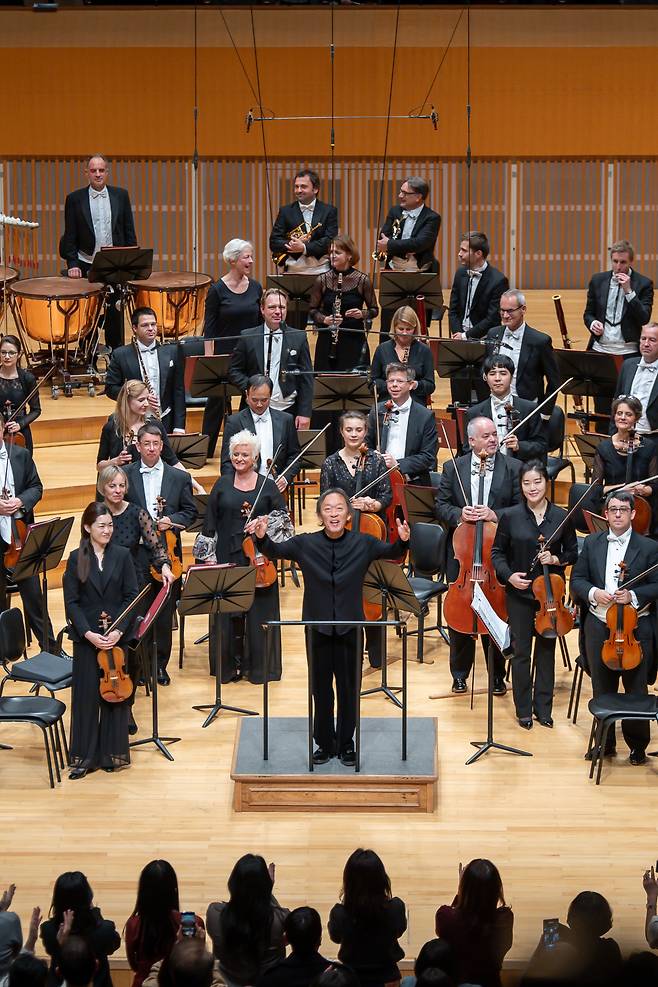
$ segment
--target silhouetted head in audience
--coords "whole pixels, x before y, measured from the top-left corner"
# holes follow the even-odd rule
[[[505,906],[502,881],[498,869],[490,860],[482,858],[475,858],[461,871],[456,901],[456,906],[471,920],[474,925],[484,925],[493,921],[499,904]]]
[[[18,955],[9,968],[8,979],[8,987],[45,987],[48,977],[48,963],[28,952],[23,952]]]
[[[631,954],[623,965],[619,981],[619,987],[658,987],[658,956],[648,950]]]
[[[213,980],[213,968],[214,960],[212,955],[205,947],[203,940],[196,937],[182,939],[175,943],[168,957],[162,964],[158,977],[159,987],[211,987]]]
[[[179,912],[179,895],[176,871],[168,861],[156,859],[148,863],[141,872],[133,915],[138,915],[140,920],[140,942],[145,955],[152,956],[161,956],[167,953],[175,941],[177,929],[172,919],[172,911]]]
[[[272,874],[263,857],[252,854],[246,854],[237,861],[228,880],[229,900],[222,914],[223,933],[228,950],[237,954],[243,949],[249,949],[258,957],[262,956],[269,942],[273,915],[271,901],[273,882]]]
[[[58,925],[64,921],[64,911],[72,910],[74,914],[72,932],[82,934],[97,924],[97,917],[93,912],[93,891],[85,875],[80,871],[62,873],[57,879],[54,887],[50,913]]]
[[[438,968],[453,978],[455,974],[455,961],[453,949],[449,942],[441,938],[435,938],[425,943],[420,949],[414,965],[414,972],[417,978],[428,968]]]
[[[69,935],[60,946],[57,968],[58,977],[66,983],[67,987],[89,987],[98,968],[98,963],[95,955],[87,939],[76,935]]]
[[[308,958],[319,950],[322,938],[322,923],[319,913],[313,908],[304,906],[295,909],[289,913],[284,922],[284,931],[288,942],[294,954],[301,958]]]
[[[453,979],[440,969],[435,967],[428,967],[421,975],[416,977],[416,987],[453,987],[454,983]]]
[[[567,917],[567,924],[577,939],[595,939],[604,936],[612,927],[612,911],[608,902],[601,894],[591,891],[583,891],[574,898],[569,907]]]
[[[381,859],[376,852],[370,849],[357,848],[349,857],[344,868],[343,879],[342,898],[344,906],[354,917],[364,920],[372,918],[383,909],[386,903],[391,897],[391,884]]]
[[[351,968],[343,964],[337,962],[331,964],[327,969],[312,981],[310,987],[360,987],[360,980]]]

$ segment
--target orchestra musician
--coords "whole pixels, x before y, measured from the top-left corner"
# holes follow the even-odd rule
[[[625,582],[658,563],[658,545],[651,539],[642,536],[631,530],[634,513],[634,497],[630,492],[621,490],[607,494],[604,512],[610,532],[599,532],[587,536],[580,555],[572,571],[571,590],[582,604],[583,634],[587,662],[591,676],[594,697],[619,691],[620,677],[626,694],[647,695],[647,683],[655,679],[655,656],[654,633],[656,601],[658,597],[658,570],[650,573],[629,591],[620,580],[620,563],[624,562],[627,568]],[[616,604],[631,605],[637,612],[636,636],[641,646],[643,658],[637,667],[620,672],[608,667],[602,660],[602,648],[610,633],[605,621],[609,608]],[[622,722],[622,733],[630,751],[630,763],[636,766],[645,763],[649,732],[649,722],[629,719]],[[613,756],[616,752],[614,725],[608,733],[608,742],[602,756]]]
[[[548,477],[545,465],[537,459],[522,464],[519,475],[522,499],[521,503],[503,512],[498,524],[491,556],[498,581],[505,585],[508,617],[512,640],[512,684],[516,715],[520,726],[531,730],[534,716],[545,727],[553,727],[552,712],[556,639],[543,636],[535,631],[534,622],[538,604],[532,590],[532,580],[542,574],[542,565],[547,565],[551,573],[562,575],[565,566],[571,565],[577,560],[578,550],[575,531],[568,521],[547,550],[538,553],[540,535],[546,540],[553,535],[566,516],[566,512],[547,499]],[[534,638],[534,684],[531,668]],[[535,557],[538,565],[529,569]]]
[[[284,411],[291,415],[297,429],[308,429],[310,425],[313,394],[312,366],[308,342],[304,331],[286,325],[287,295],[278,288],[271,288],[263,293],[260,309],[262,324],[243,330],[232,354],[229,372],[229,380],[242,391],[246,393],[249,379],[253,374],[263,374],[271,379],[274,385],[270,404],[275,410]]]
[[[234,435],[246,429],[259,437],[260,453],[258,471],[262,476],[266,475],[275,453],[279,450],[271,474],[279,491],[283,492],[299,470],[300,465],[285,473],[286,468],[299,456],[300,447],[293,421],[290,415],[270,407],[273,384],[269,377],[257,373],[249,378],[246,394],[247,407],[227,418],[223,433],[221,456],[221,475],[230,475],[234,472],[230,454],[230,441]]]
[[[612,402],[611,415],[616,430],[610,437],[602,440],[597,447],[593,461],[592,480],[602,483],[602,493],[607,495],[609,487],[627,484],[626,488],[636,495],[650,499],[651,508],[655,508],[655,495],[658,488],[658,480],[650,484],[636,482],[658,474],[658,461],[655,444],[650,440],[640,438],[637,426],[642,416],[642,405],[639,399],[633,396],[620,395]],[[629,469],[629,449],[631,453],[630,472]],[[634,437],[638,433],[637,441]]]
[[[229,445],[232,472],[221,475],[213,487],[208,502],[202,535],[213,544],[206,544],[200,538],[195,545],[195,559],[210,563],[232,563],[243,566],[250,564],[243,547],[245,536],[245,502],[251,510],[258,495],[257,512],[285,511],[283,498],[272,479],[260,475],[256,467],[261,451],[260,438],[247,428],[232,435]],[[255,684],[263,684],[265,672],[265,635],[262,628],[263,621],[280,619],[278,581],[275,573],[271,585],[257,586],[253,604],[246,614],[235,617],[228,614],[219,616],[223,626],[223,652],[221,656],[222,682],[238,681],[243,678]],[[268,667],[268,681],[279,681],[282,673],[280,629],[274,627],[270,633],[271,640]],[[211,634],[211,671],[215,673],[217,656],[214,652],[214,635]]]
[[[506,355],[489,355],[483,363],[483,378],[490,391],[489,399],[469,408],[465,416],[466,425],[475,418],[484,417],[493,420],[498,432],[499,450],[503,455],[509,455],[519,460],[526,461],[538,459],[545,462],[547,454],[547,444],[546,427],[542,423],[541,414],[535,414],[509,437],[505,438],[508,432],[518,423],[522,422],[533,410],[534,406],[533,402],[527,401],[512,393],[511,385],[515,370],[514,362]],[[463,453],[469,452],[468,438],[464,436]]]
[[[418,338],[421,326],[417,313],[411,306],[400,306],[393,314],[390,327],[391,338],[379,344],[373,356],[370,371],[372,385],[376,387],[378,400],[385,400],[390,396],[387,391],[385,370],[389,364],[396,363],[412,367],[415,372],[415,387],[411,393],[412,399],[423,405],[427,405],[427,399],[435,390],[435,369],[431,350],[425,342]]]
[[[169,432],[184,433],[186,415],[183,364],[179,356],[179,347],[175,344],[161,345],[158,341],[158,329],[156,313],[151,307],[139,307],[130,314],[134,340],[127,345],[116,348],[112,353],[105,381],[105,395],[116,400],[125,381],[142,379],[147,385],[150,412],[162,420],[163,425]]]
[[[107,613],[113,622],[138,594],[137,582],[130,551],[112,543],[113,519],[104,503],[94,502],[86,507],[81,520],[81,538],[79,547],[70,554],[63,579],[64,604],[74,650],[71,710],[70,779],[77,780],[100,767],[109,772],[130,763],[128,724],[130,713],[129,701],[109,702],[100,696],[97,652],[108,650],[118,642],[132,623],[130,617],[122,621],[118,628],[105,635],[100,628],[101,613]]]
[[[658,428],[658,324],[650,323],[642,327],[639,343],[640,356],[631,356],[624,361],[617,380],[614,396],[631,395],[639,400],[641,408],[641,415],[636,424],[636,431],[640,434],[646,434]],[[611,418],[610,431],[616,426]]]
[[[352,510],[347,494],[341,489],[328,488],[318,498],[316,512],[322,526],[320,531],[298,535],[276,544],[266,534],[268,517],[253,519],[246,529],[255,533],[260,550],[270,559],[290,559],[298,563],[304,578],[302,620],[363,620],[363,582],[370,563],[378,558],[396,558],[403,554],[409,535],[408,524],[398,522],[398,540],[392,544],[346,528]],[[357,628],[333,627],[329,625],[307,628],[307,651],[312,657],[314,712],[313,734],[317,747],[313,754],[313,762],[321,765],[337,754],[344,765],[355,765],[354,736],[359,684],[357,680],[356,658],[358,639]],[[336,682],[337,718],[334,724],[334,677]]]
[[[653,282],[633,269],[634,249],[630,241],[621,239],[610,246],[611,270],[594,274],[589,283],[583,320],[590,334],[587,347],[595,352],[607,353],[625,360],[637,354],[642,327],[650,321],[653,302]],[[613,392],[606,386],[599,386],[594,396],[595,412],[607,416]],[[603,433],[607,430],[603,422],[597,421],[596,430]]]
[[[448,582],[455,582],[459,567],[452,548],[452,533],[460,523],[473,524],[479,520],[498,521],[502,511],[519,503],[520,497],[518,477],[521,466],[520,461],[499,452],[497,430],[493,421],[485,417],[470,420],[467,431],[471,453],[456,459],[456,465],[463,488],[470,502],[464,505],[464,497],[452,462],[446,462],[440,478],[436,501],[436,518],[450,530],[447,570]],[[450,649],[450,668],[453,680],[452,691],[456,693],[466,693],[466,681],[474,661],[475,643],[473,636],[449,629]],[[482,636],[482,646],[486,657],[493,649],[494,671],[494,695],[505,695],[504,659],[487,634]],[[487,454],[483,505],[478,504],[480,461],[481,454]]]
[[[139,429],[148,421],[153,421],[162,436],[164,461],[172,466],[182,467],[169,442],[166,431],[160,421],[152,415],[149,389],[141,379],[130,379],[121,386],[117,397],[115,410],[102,428],[97,456],[97,470],[99,471],[110,465],[122,467],[140,458],[135,443]]]
[[[191,477],[185,470],[170,466],[163,457],[165,449],[161,427],[157,421],[149,420],[138,429],[135,443],[138,459],[123,468],[128,481],[125,498],[148,512],[160,534],[171,531],[175,534],[175,553],[182,559],[181,531],[190,526],[197,516],[197,508],[192,493]],[[171,653],[173,612],[180,589],[180,580],[173,583],[172,588],[156,620],[158,683],[166,687],[170,682],[167,667]],[[142,545],[139,572],[145,572],[150,559],[151,552],[148,542]],[[154,580],[151,589],[151,601],[155,597],[162,586]],[[158,498],[162,499],[161,510],[158,504]]]
[[[227,242],[223,251],[223,260],[229,267],[228,272],[211,286],[206,301],[203,334],[206,341],[206,355],[221,354],[231,354],[241,331],[257,324],[261,318],[260,301],[263,289],[260,282],[251,277],[254,264],[254,249],[252,243],[235,237]],[[213,458],[219,433],[226,410],[223,397],[209,396],[204,410],[202,432],[209,436],[208,458]]]
[[[137,242],[130,199],[126,189],[108,185],[109,163],[103,155],[94,154],[87,160],[85,170],[89,184],[68,194],[65,201],[65,229],[59,245],[60,256],[66,261],[68,277],[73,279],[87,277],[95,254],[104,246],[136,246]],[[114,304],[115,296],[112,292],[106,308],[104,324],[106,345],[113,349],[123,344],[123,331],[122,316]]]
[[[22,347],[19,337],[6,333],[0,343],[0,410],[6,422],[6,431],[9,436],[20,431],[25,440],[25,445],[29,452],[33,452],[33,443],[30,426],[41,414],[41,408],[36,378],[32,372],[19,366]],[[14,412],[26,399],[31,394],[27,407],[14,418]]]
[[[430,486],[429,472],[435,470],[438,447],[438,440],[434,416],[431,410],[412,400],[411,395],[416,382],[414,367],[391,362],[386,368],[386,381],[391,407],[387,406],[389,402],[381,401],[369,412],[367,442],[371,448],[378,448],[388,469],[396,467],[409,482],[417,485]]]

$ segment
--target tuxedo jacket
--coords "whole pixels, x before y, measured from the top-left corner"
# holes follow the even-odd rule
[[[617,397],[622,394],[628,395],[632,394],[632,386],[636,371],[642,357],[634,357],[624,360],[617,380],[614,397]],[[652,430],[658,428],[658,362],[657,369],[654,375],[654,381],[646,407],[646,414]],[[617,430],[612,420],[609,428],[610,434]]]
[[[479,281],[471,301],[470,318],[472,326],[467,332],[467,339],[479,339],[485,336],[490,329],[500,324],[499,308],[501,295],[510,287],[507,277],[500,271],[488,264]],[[469,276],[467,267],[459,267],[455,274],[451,290],[448,315],[449,319],[449,328],[451,333],[461,333],[466,309]]]
[[[434,255],[434,250],[441,224],[441,216],[427,206],[423,206],[415,222],[411,237],[407,239],[391,239],[394,220],[399,220],[401,225],[400,234],[404,224],[402,218],[403,209],[399,204],[390,209],[382,228],[382,234],[389,237],[387,248],[387,267],[390,267],[390,260],[394,257],[405,258],[408,253],[414,254],[419,270],[425,269],[438,272],[438,262]]]
[[[310,418],[312,411],[313,387],[312,366],[308,342],[304,331],[283,325],[284,336],[281,355],[279,381],[282,393],[286,397],[296,390],[297,394],[297,415]],[[265,370],[265,355],[264,344],[265,325],[261,325],[243,330],[232,353],[229,369],[229,381],[246,393],[249,377],[255,374],[263,374]],[[302,371],[299,376],[289,371]]]
[[[589,606],[588,594],[592,586],[601,589],[605,587],[605,571],[608,545],[606,531],[589,535],[585,538],[581,552],[572,570],[570,585],[573,594],[582,603],[586,613]],[[632,532],[624,560],[628,568],[625,577],[626,582],[658,562],[658,545],[654,540]],[[640,609],[658,598],[658,569],[632,588],[637,596]]]
[[[321,224],[320,228],[314,231],[306,244],[306,255],[318,259],[328,254],[331,242],[338,234],[338,222],[337,209],[332,205],[316,200],[313,215],[312,225]],[[272,228],[269,241],[270,249],[273,253],[281,253],[285,251],[285,245],[288,240],[290,232],[305,221],[299,203],[295,202],[281,207]]]
[[[530,401],[541,401],[545,395],[553,392],[562,382],[559,374],[550,336],[533,328],[526,324],[516,374],[516,388],[519,396]],[[496,344],[503,338],[505,327],[499,325],[487,332],[486,340]],[[555,404],[556,397],[542,409],[541,413],[549,417]],[[504,347],[500,352],[505,352]]]
[[[99,616],[106,611],[113,621],[138,594],[137,578],[130,550],[110,542],[105,549],[102,572],[98,566],[95,555],[91,553],[89,576],[85,582],[80,581],[77,572],[79,549],[72,551],[69,557],[63,579],[63,589],[66,617],[70,624],[69,634],[73,641],[79,643],[84,642],[86,631],[99,632]],[[134,622],[134,617],[130,615],[118,626],[123,631]]]
[[[293,419],[290,414],[270,408],[273,442],[273,454],[281,446],[279,454],[275,459],[274,466],[276,471],[275,476],[288,466],[300,453],[300,447]],[[221,475],[233,475],[234,471],[229,454],[229,444],[232,436],[245,429],[256,435],[252,413],[250,408],[246,407],[236,414],[232,414],[225,419],[221,452]],[[288,482],[292,480],[301,467],[301,459],[299,464],[285,475]]]
[[[631,274],[631,287],[636,296],[629,302],[624,299],[620,326],[623,338],[627,342],[639,342],[642,326],[650,322],[653,300],[653,281],[632,269]],[[612,275],[612,270],[595,274],[591,279],[588,288],[586,306],[583,317],[588,330],[595,319],[605,324],[607,303]],[[591,349],[598,336],[590,335],[587,348]]]
[[[506,455],[524,462],[535,459],[545,462],[548,450],[548,423],[543,421],[541,414],[537,413],[516,431],[519,443],[519,449],[515,452],[508,451]],[[491,397],[485,401],[475,405],[468,409],[465,416],[465,426],[472,420],[480,416],[492,419],[497,426],[498,422],[493,417]],[[532,412],[535,406],[533,402],[522,399],[514,395],[511,400],[513,406],[519,413],[519,422]],[[464,454],[470,452],[467,435],[465,433],[463,449]]]
[[[95,247],[95,237],[89,201],[89,186],[70,192],[65,199],[65,230],[60,242],[60,256],[66,261],[68,269],[80,266],[79,250],[89,256],[93,255]],[[131,204],[127,190],[117,187],[107,186],[112,216],[112,246],[133,246],[137,244]]]
[[[20,519],[29,524],[34,522],[34,508],[43,496],[43,486],[32,457],[29,451],[23,447],[11,444],[10,460],[14,481],[15,496],[22,500],[24,516]],[[0,477],[0,487],[4,476],[5,462],[3,458],[2,463],[2,473]],[[6,443],[4,448],[9,448]]]
[[[183,367],[179,354],[179,347],[175,344],[160,345],[156,343],[156,347],[160,372],[159,379],[159,397],[161,411],[171,410],[162,419],[168,431],[178,428],[185,429],[185,396],[183,374]],[[134,343],[113,349],[106,376],[105,387],[106,396],[116,400],[122,385],[128,380],[142,380],[141,366]]]
[[[164,470],[161,488],[161,495],[165,500],[164,514],[169,517],[171,521],[183,525],[186,529],[196,519],[197,509],[192,492],[191,478],[189,473],[163,463]],[[146,502],[143,480],[140,470],[142,463],[140,459],[122,468],[128,477],[129,487],[126,497],[127,500],[150,512]],[[180,529],[174,529],[180,547]],[[142,553],[144,546],[140,546],[140,556]]]
[[[433,412],[413,400],[408,414],[409,418],[406,436],[404,457],[398,461],[398,468],[402,474],[408,476],[410,482],[426,486],[430,485],[429,471],[435,471],[438,447],[438,439]],[[386,448],[389,426],[384,424],[385,402],[380,402],[377,407],[381,445],[382,451]],[[368,424],[367,443],[371,448],[377,448],[377,431],[375,419],[375,408],[369,412]]]

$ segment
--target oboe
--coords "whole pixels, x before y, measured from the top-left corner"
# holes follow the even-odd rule
[[[333,322],[331,330],[331,341],[329,353],[329,363],[335,363],[337,358],[337,347],[339,338],[342,300],[342,290],[343,276],[342,272],[338,272],[336,293],[333,304],[333,309],[332,314]]]

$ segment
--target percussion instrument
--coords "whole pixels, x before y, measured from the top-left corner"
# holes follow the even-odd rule
[[[192,272],[154,272],[147,280],[128,282],[133,296],[131,304],[133,308],[145,306],[155,310],[159,329],[163,340],[168,339],[177,340],[180,336],[194,335],[203,322],[206,299],[212,280],[208,275]]]
[[[27,338],[38,342],[40,350],[47,350],[48,362],[52,363],[53,351],[57,349],[62,357],[65,370],[68,365],[68,347],[74,344],[76,351],[84,350],[88,342],[93,347],[103,310],[104,288],[85,279],[71,279],[64,277],[45,277],[17,281],[10,286],[12,309],[24,350],[29,357],[33,348],[27,345]]]
[[[10,285],[18,279],[18,272],[13,268],[0,265],[0,322],[4,319],[5,307],[10,297],[9,291]]]

